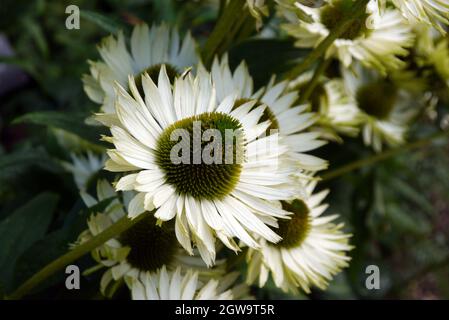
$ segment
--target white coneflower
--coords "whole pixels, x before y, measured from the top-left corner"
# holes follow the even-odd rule
[[[313,108],[320,115],[315,128],[313,129],[321,132],[322,137],[339,142],[343,141],[339,134],[353,137],[357,135],[359,131],[358,127],[360,123],[360,111],[346,94],[344,84],[341,79],[333,79],[328,81],[323,85],[318,87],[318,90],[315,90],[316,97],[313,98],[317,100],[312,102]]]
[[[256,101],[248,101],[235,108],[235,96],[229,96],[218,105],[210,75],[200,72],[195,78],[190,74],[176,79],[172,88],[166,69],[162,65],[157,86],[147,73],[142,76],[142,85],[145,97],[141,97],[132,76],[129,80],[130,95],[123,87],[118,86],[116,108],[120,126],[111,125],[112,137],[105,139],[114,144],[115,148],[107,152],[111,159],[106,162],[106,170],[128,173],[116,183],[116,190],[134,190],[139,193],[130,203],[129,215],[133,218],[145,210],[150,211],[156,208],[155,217],[163,221],[176,220],[175,229],[178,240],[188,252],[192,252],[191,240],[195,243],[207,264],[211,265],[215,258],[215,239],[217,235],[225,245],[234,250],[240,250],[232,238],[236,237],[250,247],[258,246],[252,234],[257,234],[274,243],[281,239],[268,225],[276,225],[276,217],[285,217],[287,213],[269,201],[291,199],[297,191],[291,176],[293,168],[284,168],[278,163],[280,156],[287,151],[286,147],[277,142],[278,134],[260,138],[271,124],[269,120],[259,123],[265,108],[264,104],[254,108]],[[216,134],[213,139],[218,148],[211,150],[211,145],[201,140],[199,146],[194,140],[203,138],[210,131]],[[213,159],[208,163],[204,157],[212,155]],[[172,158],[181,154],[183,159]]]
[[[118,236],[109,240],[92,251],[92,256],[99,265],[93,268],[103,267],[107,268],[102,277],[100,285],[101,292],[110,297],[117,288],[118,281],[128,278],[137,278],[148,272],[158,272],[161,268],[175,270],[179,265],[207,270],[201,258],[188,256],[177,242],[173,226],[166,224],[159,226],[152,213],[147,213],[145,218]],[[103,212],[91,215],[87,222],[88,228],[79,236],[77,244],[82,244],[105,230],[120,219],[126,216],[125,207],[129,202],[131,193],[124,193],[124,203],[115,197]],[[118,196],[108,182],[100,180],[97,189],[98,200],[83,192],[82,197],[88,207],[91,207],[106,199]]]
[[[117,37],[111,36],[104,39],[98,48],[102,61],[90,62],[90,75],[84,75],[83,79],[85,91],[91,100],[102,105],[101,110],[105,116],[96,119],[106,122],[116,121],[114,116],[115,110],[114,106],[115,96],[114,83],[117,82],[127,89],[128,76],[134,76],[139,87],[142,73],[148,73],[156,83],[161,65],[165,64],[170,80],[180,74],[186,69],[197,64],[199,60],[196,43],[189,32],[182,40],[177,30],[164,24],[154,25],[150,28],[145,24],[139,24],[133,28],[130,44],[130,50],[128,50],[123,33],[119,32]]]
[[[241,297],[248,298],[248,287],[241,285],[229,288],[235,278],[233,274],[229,274],[223,277],[219,280],[211,279],[206,282],[198,279],[198,272],[191,269],[183,272],[180,266],[174,271],[170,272],[164,267],[156,272],[151,272],[141,273],[139,277],[132,277],[126,279],[131,290],[132,300],[224,300],[237,299]]]
[[[346,252],[352,249],[348,242],[351,235],[342,232],[343,224],[334,224],[333,222],[339,215],[321,216],[328,206],[321,203],[329,191],[322,191],[313,195],[312,193],[317,181],[313,181],[307,185],[308,196],[306,200],[294,200],[290,202],[283,202],[283,208],[293,213],[291,220],[279,221],[279,227],[278,231],[284,239],[276,244],[271,244],[261,239],[261,250],[249,249],[247,256],[248,267],[247,282],[251,284],[257,282],[260,287],[264,286],[270,275],[270,273],[276,286],[286,291],[296,292],[300,287],[304,292],[309,293],[312,286],[316,286],[321,289],[325,289],[333,276],[347,266],[350,259]]]
[[[433,64],[437,73],[448,88],[449,86],[449,40],[446,38],[442,39],[437,43],[433,52],[431,52],[428,58],[430,63]]]
[[[390,69],[396,69],[404,66],[404,62],[398,57],[408,55],[407,48],[413,45],[413,34],[410,27],[398,11],[387,9],[380,14],[376,0],[371,0],[367,6],[366,13],[351,25],[331,46],[326,53],[326,57],[336,57],[348,68],[355,59],[366,66],[377,69],[383,73]],[[298,47],[308,48],[315,47],[337,26],[341,23],[349,13],[354,3],[354,0],[329,0],[326,5],[319,8],[312,8],[305,6],[298,2],[294,4],[310,16],[312,20],[306,21],[301,20],[295,16],[287,13],[285,16],[290,22],[282,26],[289,34],[297,39],[296,43]],[[287,11],[281,7],[281,12]]]
[[[415,59],[420,67],[428,68],[428,67],[432,68],[445,84],[449,88],[449,39],[446,37],[442,37],[431,27],[416,27],[417,36],[417,43],[415,49]]]
[[[64,168],[71,172],[73,175],[74,180],[79,190],[86,190],[91,179],[103,168],[106,160],[106,154],[97,155],[88,150],[86,156],[81,155],[71,154],[72,162],[63,162],[62,164]]]
[[[444,34],[446,33],[441,24],[449,25],[449,2],[446,0],[390,0],[400,11],[405,18],[412,24],[423,23],[431,25]],[[385,7],[387,0],[380,0],[382,5]]]
[[[320,133],[311,131],[305,131],[318,119],[314,113],[307,111],[308,105],[304,104],[300,105],[295,104],[298,98],[298,92],[288,90],[289,83],[285,80],[276,84],[274,76],[267,85],[256,92],[253,90],[253,81],[245,62],[241,62],[234,72],[231,71],[226,54],[220,61],[215,57],[212,67],[211,72],[214,83],[216,84],[217,96],[219,102],[223,101],[228,95],[235,95],[237,100],[237,104],[246,102],[250,100],[257,100],[257,104],[263,104],[267,106],[261,120],[270,120],[271,124],[268,130],[278,130],[283,143],[287,145],[290,149],[287,156],[295,162],[298,170],[317,171],[327,167],[327,162],[324,160],[307,153],[318,148],[326,143],[320,139]]]
[[[265,0],[246,0],[247,5],[250,13],[256,20],[257,24],[257,27],[260,27],[262,24],[262,17],[264,16],[268,16],[268,7],[265,3]]]
[[[396,146],[404,143],[408,125],[412,118],[419,112],[421,105],[419,94],[423,89],[421,80],[415,78],[413,73],[408,71],[403,71],[395,73],[391,73],[388,77],[384,77],[372,70],[369,70],[359,65],[355,65],[352,71],[346,70],[342,70],[346,90],[352,102],[360,111],[360,118],[363,129],[362,128],[363,139],[366,145],[371,145],[377,153],[382,150],[382,145],[385,143],[390,146]]]

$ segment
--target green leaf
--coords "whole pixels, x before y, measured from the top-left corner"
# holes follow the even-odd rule
[[[17,24],[20,19],[29,12],[35,10],[36,4],[37,1],[26,1],[6,0],[2,0],[0,8],[0,30],[6,34],[7,34],[9,30],[17,28]],[[24,32],[21,32],[21,36]]]
[[[154,9],[158,17],[163,21],[165,21],[175,23],[176,21],[176,11],[174,7],[174,4],[172,0],[153,0],[153,3]]]
[[[66,172],[57,160],[53,159],[43,148],[29,148],[27,149],[19,150],[9,154],[4,154],[0,156],[0,200],[4,201],[10,199],[17,197],[16,191],[19,190],[25,191],[29,187],[35,186],[38,191],[44,190],[40,181],[37,181],[35,173],[40,173],[54,177],[55,174],[61,174]],[[2,208],[3,213],[7,213],[7,209]],[[4,214],[0,213],[0,220]],[[26,188],[21,184],[26,183]]]
[[[393,187],[397,192],[401,194],[409,200],[417,204],[424,210],[429,214],[431,214],[435,211],[432,205],[426,197],[425,194],[414,189],[414,188],[403,181],[402,180],[393,178],[391,182]]]
[[[21,150],[10,154],[2,155],[0,159],[0,181],[5,181],[12,177],[21,173],[26,169],[30,167],[35,165],[46,170],[57,173],[65,170],[46,153],[44,149],[37,149]]]
[[[3,56],[1,57],[0,58],[0,63],[2,63],[15,66],[33,75],[33,77],[36,73],[36,72],[35,68],[32,62],[28,60],[20,58],[8,56]]]
[[[305,49],[296,49],[291,41],[274,39],[253,39],[251,40],[245,41],[232,48],[229,53],[230,65],[234,68],[243,60],[245,60],[248,66],[255,83],[256,88],[265,85],[273,74],[278,73],[286,72],[294,65],[293,61],[304,57],[309,51]]]
[[[18,286],[47,264],[68,251],[68,245],[73,239],[65,229],[61,229],[49,234],[37,242],[28,249],[23,254],[17,261],[14,273],[14,282],[15,286]],[[59,277],[51,279],[49,285],[53,284],[61,278]]]
[[[82,114],[72,114],[55,111],[42,111],[40,112],[34,112],[26,114],[14,120],[14,123],[29,123],[59,128],[74,134],[92,143],[99,145],[107,145],[103,142],[99,140],[101,136],[107,133],[103,127],[91,126],[87,125],[84,121],[86,116]]]
[[[92,214],[105,211],[106,207],[117,197],[112,197],[103,200],[94,206],[85,210],[80,211],[77,203],[66,220],[62,228],[46,235],[45,237],[38,241],[23,253],[17,261],[15,269],[14,280],[14,284],[18,286],[46,265],[60,256],[68,252],[70,243],[74,243],[82,231],[86,229],[86,222],[88,217]],[[61,281],[64,276],[64,272],[59,272],[44,282],[39,288],[40,290],[44,289]]]
[[[395,204],[390,204],[386,213],[386,218],[396,227],[398,231],[406,232],[418,235],[422,235],[427,233],[431,231],[431,227],[427,221],[424,218],[410,212],[406,212],[403,207]]]
[[[24,19],[24,25],[27,30],[29,30],[29,33],[32,38],[36,44],[37,47],[40,51],[43,56],[46,57],[48,56],[49,50],[46,38],[45,37],[42,29],[39,24],[34,21],[31,19]]]
[[[85,10],[81,10],[81,17],[95,24],[101,28],[109,33],[116,33],[124,27],[116,20],[99,13],[93,11]]]
[[[12,276],[14,271],[15,264],[18,257],[34,243],[43,237],[47,230],[50,223],[59,198],[56,194],[48,193],[42,193],[31,200],[0,222],[0,280],[4,285],[6,290],[11,289]]]

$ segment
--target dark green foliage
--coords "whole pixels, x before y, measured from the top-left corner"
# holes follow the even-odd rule
[[[232,68],[236,68],[241,61],[245,60],[247,64],[254,81],[255,89],[265,85],[269,81],[273,74],[281,74],[289,71],[296,61],[303,59],[310,50],[294,48],[292,40],[282,39],[251,39],[243,42],[230,49],[229,56],[229,61]]]
[[[13,276],[15,263],[20,255],[38,240],[42,238],[46,233],[52,219],[52,216],[58,200],[58,196],[50,193],[42,193],[24,205],[19,208],[10,215],[0,221],[0,265],[1,271],[0,276],[0,280],[7,289],[11,289],[11,284]]]
[[[105,145],[101,140],[100,142],[101,135],[108,133],[105,129],[101,127],[88,125],[83,122],[87,115],[75,114],[69,114],[53,111],[44,111],[40,112],[30,113],[15,119],[14,124],[23,123],[29,123],[58,128],[72,133],[94,144]]]

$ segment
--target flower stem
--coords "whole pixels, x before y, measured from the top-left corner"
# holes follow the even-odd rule
[[[251,36],[256,29],[256,22],[254,18],[250,15],[246,15],[245,20],[240,29],[237,35],[234,40],[236,42],[232,45],[240,44],[239,43]]]
[[[217,53],[221,53],[226,52],[231,45],[235,45],[239,43],[239,36],[242,35],[241,39],[244,39],[253,31],[248,29],[249,33],[247,31],[246,34],[242,34],[243,28],[245,27],[245,23],[248,21],[254,28],[255,24],[253,20],[249,19],[251,16],[241,13],[237,19],[236,19],[231,27],[223,38],[220,44],[216,50]]]
[[[245,15],[244,9],[245,1],[239,0],[230,0],[229,4],[226,6],[215,27],[211,34],[207,40],[205,45],[203,49],[203,61],[206,66],[210,65],[214,56],[228,35],[229,32],[232,28],[235,22],[241,19],[242,15]]]
[[[345,20],[341,23],[336,26],[329,34],[304,60],[288,73],[288,78],[292,79],[297,77],[307,70],[314,62],[322,56],[333,43],[337,39],[346,31],[347,31],[352,24],[357,19],[365,12],[367,4],[369,0],[358,0],[354,5],[351,12]]]
[[[15,291],[7,297],[7,299],[14,300],[20,299],[45,280],[58,271],[62,269],[107,241],[125,231],[143,219],[148,214],[144,213],[132,220],[127,217],[122,218],[105,230],[86,242],[77,246],[67,253],[61,256],[44,267],[25,282]]]
[[[449,131],[443,131],[445,132],[440,132],[423,139],[410,143],[398,148],[388,150],[383,152],[364,159],[359,160],[355,161],[336,169],[323,174],[320,181],[327,181],[335,178],[345,174],[352,171],[362,168],[387,159],[394,156],[404,152],[409,151],[423,147],[429,144],[433,141],[439,138],[444,138],[449,136]]]
[[[302,104],[309,100],[309,99],[313,92],[319,81],[320,76],[323,74],[329,65],[331,61],[331,59],[327,59],[321,58],[321,59],[318,65],[312,78],[302,92],[298,100],[298,104]]]

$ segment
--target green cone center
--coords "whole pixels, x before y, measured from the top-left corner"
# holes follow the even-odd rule
[[[282,240],[276,244],[272,245],[285,248],[290,248],[299,246],[304,240],[306,238],[311,226],[310,223],[309,210],[306,204],[301,200],[294,200],[292,203],[282,202],[282,208],[287,211],[293,213],[290,220],[278,220],[279,228],[272,228],[276,233],[282,237]]]
[[[157,141],[156,154],[156,162],[165,175],[166,182],[174,187],[178,194],[191,196],[197,199],[206,199],[210,200],[221,199],[230,193],[239,181],[244,153],[244,139],[241,123],[236,119],[226,114],[215,112],[198,115],[181,120],[166,128]]]
[[[157,219],[150,213],[147,217],[120,235],[120,240],[123,245],[130,247],[130,251],[126,259],[130,265],[140,270],[147,271],[155,271],[163,266],[172,262],[177,250],[177,240],[174,231],[170,229],[169,223],[165,223],[161,226],[156,225]]]
[[[378,82],[362,86],[357,92],[356,100],[357,98],[358,107],[370,115],[382,120],[388,118],[395,105],[397,100],[397,96],[398,92],[396,87],[390,83],[386,82]]]
[[[325,5],[321,11],[321,22],[325,25],[328,30],[332,30],[339,25],[343,23],[346,18],[351,12],[354,2],[353,0],[339,0]],[[370,32],[366,25],[366,21],[370,14],[365,13],[354,21],[351,25],[340,37],[342,39],[353,40],[358,37],[366,35]]]

